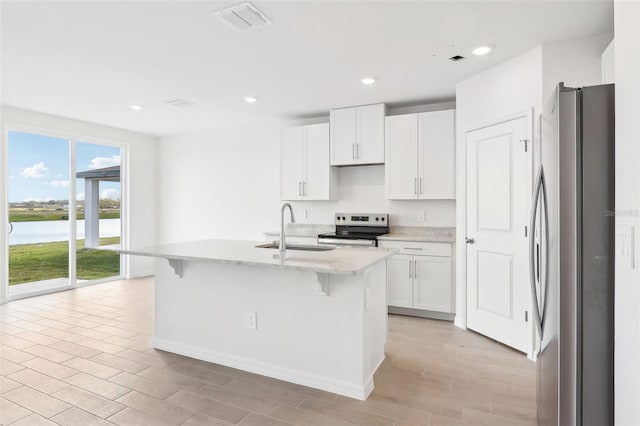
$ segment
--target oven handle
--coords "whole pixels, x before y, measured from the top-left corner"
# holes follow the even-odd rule
[[[375,246],[376,242],[375,240],[354,240],[348,239],[326,238],[318,238],[318,244],[336,245],[353,246]]]

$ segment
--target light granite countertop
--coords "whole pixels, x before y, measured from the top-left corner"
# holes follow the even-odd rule
[[[152,246],[122,250],[121,253],[126,254],[179,260],[196,261],[207,261],[230,264],[269,267],[302,271],[333,274],[350,275],[361,273],[366,269],[376,263],[384,260],[394,254],[395,250],[379,248],[362,248],[340,247],[327,251],[305,251],[288,249],[286,260],[278,259],[278,249],[257,248],[262,242],[214,239]]]
[[[335,232],[335,225],[313,224],[303,224],[293,223],[295,224],[288,223],[285,228],[285,235],[292,237],[311,237],[316,238],[319,234]],[[277,230],[264,231],[264,235],[269,236],[274,236],[279,237],[281,231]]]
[[[455,243],[456,235],[456,228],[450,227],[391,227],[389,233],[378,237],[378,240],[403,241],[426,242],[451,243]]]

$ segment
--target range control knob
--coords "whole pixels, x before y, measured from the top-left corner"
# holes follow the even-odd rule
[[[377,216],[375,220],[378,221],[381,219],[378,217]]]

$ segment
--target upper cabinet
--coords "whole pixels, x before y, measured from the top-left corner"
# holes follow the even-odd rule
[[[331,169],[329,162],[329,124],[325,123],[284,129],[282,134],[281,153],[281,200],[330,200],[335,198],[337,180],[335,171]]]
[[[381,164],[385,162],[384,131],[386,107],[384,104],[369,105],[330,110],[331,141],[330,146],[330,162],[332,166],[373,164]]]
[[[385,130],[385,191],[387,199],[455,199],[455,109],[432,112],[392,116],[386,117]]]

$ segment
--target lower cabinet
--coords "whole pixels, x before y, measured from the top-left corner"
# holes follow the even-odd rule
[[[409,308],[413,308],[413,279],[412,274],[413,260],[413,256],[400,254],[392,257],[387,260],[387,276],[388,288],[387,293],[388,305],[392,306]]]
[[[392,307],[449,314],[455,313],[454,300],[453,267],[450,244],[442,245],[424,244],[424,247],[417,248],[415,243],[405,249],[397,246],[402,245],[396,243],[388,247],[400,248],[400,252],[387,260],[387,291],[388,305]],[[420,254],[407,254],[410,250],[423,252]],[[380,244],[382,248],[386,244]]]
[[[452,266],[450,257],[418,256],[413,256],[414,265],[413,284],[413,308],[440,312],[453,313],[452,282]]]

